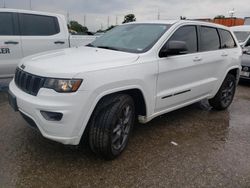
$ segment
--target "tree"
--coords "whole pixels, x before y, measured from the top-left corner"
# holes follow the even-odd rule
[[[132,22],[136,21],[135,15],[133,14],[127,14],[129,15],[125,15],[124,20],[122,23],[124,23],[122,24]]]
[[[76,31],[78,33],[87,33],[88,32],[88,28],[84,26],[83,26],[76,21],[70,21],[69,26],[68,25],[69,29]]]
[[[114,28],[115,27],[117,26],[115,25],[111,25],[110,27],[105,30],[108,31]]]
[[[213,19],[218,19],[225,18],[225,16],[223,15],[218,15]]]
[[[186,17],[184,16],[180,16],[180,20],[186,20]]]

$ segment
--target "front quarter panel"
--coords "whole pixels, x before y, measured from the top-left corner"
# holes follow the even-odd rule
[[[145,61],[143,60],[134,62],[133,64],[117,67],[110,69],[104,69],[96,71],[90,72],[80,73],[74,77],[80,78],[84,78],[82,85],[80,89],[87,91],[92,94],[89,97],[87,104],[82,107],[82,112],[87,108],[89,109],[88,113],[87,118],[83,119],[83,125],[81,129],[80,134],[82,134],[93,111],[100,99],[107,95],[114,93],[131,89],[139,89],[143,93],[146,105],[147,116],[153,114],[155,105],[155,101],[156,81],[158,70],[158,66],[156,61],[152,59]]]

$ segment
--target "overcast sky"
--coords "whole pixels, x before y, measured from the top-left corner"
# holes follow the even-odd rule
[[[115,24],[117,19],[119,25],[122,21],[125,14],[131,13],[135,13],[137,20],[148,20],[157,19],[158,10],[159,10],[161,19],[179,19],[180,16],[185,16],[188,18],[212,18],[218,15],[223,15],[228,16],[228,12],[234,8],[235,10],[235,16],[240,17],[250,16],[250,11],[249,0],[31,0],[32,4],[32,9],[35,10],[53,12],[60,13],[66,16],[69,11],[70,18],[78,21],[83,24],[84,22],[84,15],[86,15],[86,25],[89,29],[94,31],[101,28],[101,27],[106,28],[108,24],[108,16],[109,18],[109,24]],[[5,0],[6,8],[12,8],[29,9],[30,5],[29,4],[30,0]],[[1,4],[3,8],[4,0],[0,0]]]

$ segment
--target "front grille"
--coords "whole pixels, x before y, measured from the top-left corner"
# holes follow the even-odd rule
[[[31,95],[36,96],[38,93],[41,87],[43,87],[45,80],[45,78],[43,77],[37,76],[26,72],[18,68],[16,69],[15,78],[15,83],[18,87],[19,88],[23,91]]]

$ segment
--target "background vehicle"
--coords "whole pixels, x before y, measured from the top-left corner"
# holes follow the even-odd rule
[[[85,45],[93,41],[97,37],[93,36],[78,36],[76,35],[72,36],[70,35],[67,27],[67,23],[63,15],[42,12],[22,10],[8,9],[0,9],[0,78],[7,77],[12,77],[14,73],[16,67],[21,58],[37,53],[46,51],[78,46]]]
[[[241,79],[244,80],[250,80],[250,25],[242,25],[244,26],[240,26],[232,27],[231,30],[233,31],[237,38],[240,44],[243,49],[242,64],[242,70],[240,76]]]
[[[239,43],[243,48],[250,45],[250,25],[240,25],[242,26],[237,26],[231,27],[231,29],[234,33]]]
[[[61,143],[78,145],[84,133],[87,135],[92,150],[108,159],[112,159],[120,155],[127,145],[134,123],[134,119],[138,118],[141,123],[146,123],[158,116],[204,99],[209,99],[209,102],[214,109],[221,110],[226,109],[232,102],[239,76],[242,51],[236,40],[227,27],[209,23],[189,21],[154,21],[150,22],[137,22],[116,27],[97,39],[87,46],[50,52],[26,58],[19,64],[14,79],[10,84],[9,100],[11,105],[15,110],[20,111],[24,118],[34,127],[40,130],[43,136]]]

